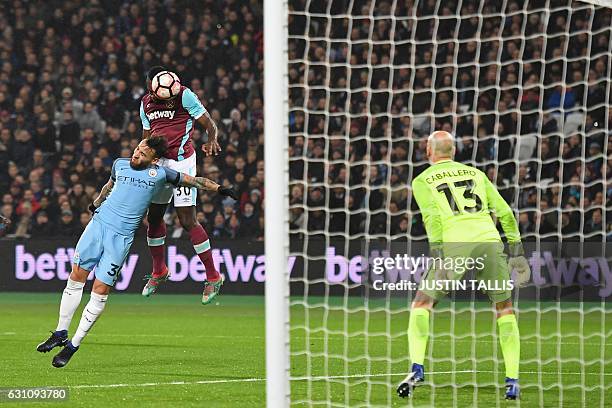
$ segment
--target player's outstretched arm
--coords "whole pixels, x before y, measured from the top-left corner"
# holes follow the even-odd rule
[[[188,175],[184,173],[181,173],[181,179],[179,183],[180,186],[193,187],[203,190],[215,191],[222,195],[231,197],[235,200],[238,200],[238,196],[236,192],[231,188],[223,187],[217,183],[207,178],[203,177],[195,177]]]

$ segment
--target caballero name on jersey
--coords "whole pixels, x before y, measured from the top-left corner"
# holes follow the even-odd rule
[[[155,119],[164,118],[173,119],[175,115],[175,111],[171,110],[165,110],[163,111],[155,111],[147,114],[147,116],[150,121]]]
[[[447,177],[455,177],[468,175],[471,176],[476,176],[476,172],[474,170],[462,169],[456,169],[458,170],[443,171],[436,173],[425,179],[428,184],[432,184],[435,181],[440,180]]]

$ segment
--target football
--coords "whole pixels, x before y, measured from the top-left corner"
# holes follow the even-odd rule
[[[163,71],[155,75],[151,83],[151,88],[154,94],[158,99],[165,100],[170,99],[178,95],[180,88],[181,84],[179,78],[175,73],[168,71]]]

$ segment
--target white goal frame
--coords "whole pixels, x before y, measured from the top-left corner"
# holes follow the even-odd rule
[[[288,56],[288,17],[286,0],[264,0],[264,130],[265,187],[266,191],[265,209],[268,219],[265,225],[265,265],[266,269],[265,294],[266,346],[266,399],[268,407],[284,407],[290,405],[290,385],[289,316],[289,277],[287,271],[287,262],[289,251],[288,218],[288,188],[289,183],[288,170],[288,104],[287,94],[288,84],[287,70]]]

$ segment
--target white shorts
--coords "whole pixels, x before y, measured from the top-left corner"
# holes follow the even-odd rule
[[[190,187],[175,187],[168,183],[164,188],[157,193],[153,198],[152,203],[159,204],[168,204],[174,196],[174,207],[188,207],[196,205],[196,188]],[[195,151],[191,156],[181,161],[166,158],[162,158],[158,161],[158,165],[160,166],[169,168],[178,172],[185,173],[192,176],[196,176],[196,156]]]

